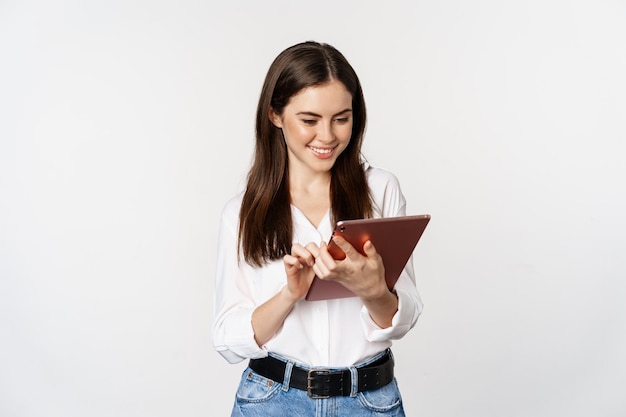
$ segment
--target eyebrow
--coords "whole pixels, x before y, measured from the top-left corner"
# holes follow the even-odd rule
[[[304,115],[321,118],[323,117],[322,115],[312,112],[307,111],[304,111],[296,113],[296,115]],[[352,112],[352,108],[347,108],[333,115],[332,117],[334,117],[348,113]]]

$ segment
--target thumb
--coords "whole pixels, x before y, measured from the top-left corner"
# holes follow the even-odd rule
[[[346,240],[340,236],[334,236],[332,239],[334,244],[341,249],[347,258],[352,258],[356,256],[360,256],[357,250]],[[342,259],[345,257],[341,257],[338,259]]]
[[[365,242],[363,246],[363,250],[366,256],[369,258],[375,257],[377,254],[377,252],[374,246],[370,240],[369,240]]]

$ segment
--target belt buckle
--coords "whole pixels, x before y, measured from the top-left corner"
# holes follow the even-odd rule
[[[330,395],[320,395],[313,393],[314,387],[311,386],[311,382],[313,381],[315,376],[320,375],[329,375],[333,373],[333,371],[326,369],[312,369],[307,372],[307,393],[310,398],[315,399],[325,399],[330,398]]]

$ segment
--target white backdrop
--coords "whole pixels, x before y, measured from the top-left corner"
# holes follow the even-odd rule
[[[397,374],[409,416],[467,417],[618,416],[626,415],[626,220],[624,141],[626,137],[626,4],[622,1],[596,0],[467,1],[461,0],[314,2],[104,1],[0,1],[0,415],[9,417],[138,416],[227,416],[243,365],[229,365],[212,349],[210,337],[213,271],[219,213],[224,202],[241,189],[251,156],[255,105],[265,72],[275,55],[291,44],[310,39],[332,43],[346,55],[361,77],[370,113],[365,152],[372,164],[394,171],[402,183],[412,214],[428,212],[434,217],[414,256],[425,311],[413,332],[395,344]]]

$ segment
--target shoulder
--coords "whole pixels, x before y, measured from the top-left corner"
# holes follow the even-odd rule
[[[243,192],[240,192],[229,200],[225,204],[222,209],[221,216],[221,221],[223,225],[226,225],[233,229],[237,230],[239,219],[239,214],[243,198]]]
[[[392,187],[399,188],[400,186],[399,182],[397,178],[394,174],[387,170],[372,166],[368,164],[365,167],[365,171],[368,183],[371,188],[383,188]]]
[[[366,165],[365,168],[366,175],[374,207],[375,216],[386,217],[392,217],[400,215],[405,209],[406,203],[405,198],[402,192],[398,178],[392,172],[383,169]]]

